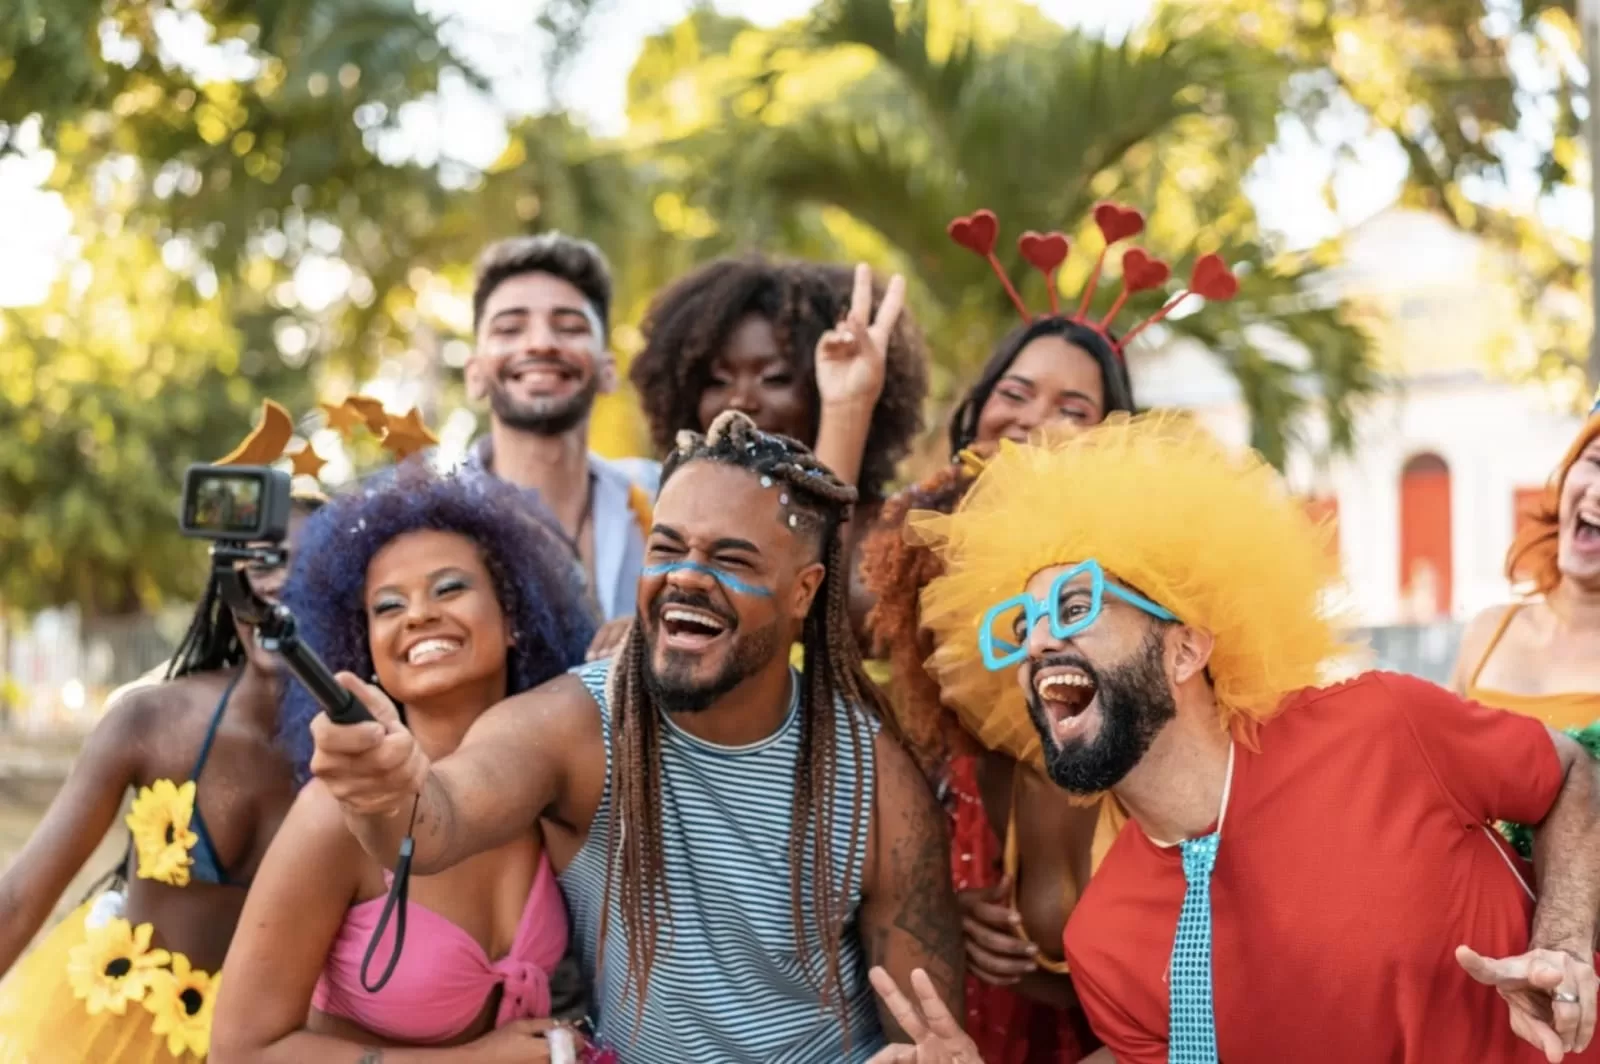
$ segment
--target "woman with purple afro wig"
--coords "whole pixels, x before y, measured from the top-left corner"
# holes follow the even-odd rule
[[[212,1049],[231,1060],[268,1062],[342,1058],[363,1045],[474,1046],[472,1060],[524,1059],[551,1021],[550,977],[568,944],[567,915],[546,849],[542,822],[506,825],[504,844],[442,874],[412,877],[402,911],[410,926],[391,974],[370,985],[395,949],[394,929],[378,934],[388,876],[346,829],[338,804],[309,772],[311,721],[321,709],[299,684],[289,684],[281,722],[300,793],[257,873],[225,970],[227,991],[218,998]],[[439,476],[417,462],[331,503],[306,524],[283,595],[299,622],[300,635],[334,671],[374,678],[404,710],[404,726],[434,760],[451,753],[484,710],[581,664],[598,622],[585,599],[582,571],[570,549],[516,487],[489,476]],[[369,974],[363,966],[370,942],[380,958]]]
[[[552,534],[550,521],[521,490],[495,477],[439,475],[423,466],[409,464],[358,493],[335,499],[307,525],[282,597],[295,615],[301,641],[315,649],[331,670],[371,679],[375,673],[368,637],[368,609],[362,598],[372,558],[399,535],[424,529],[454,532],[476,543],[493,581],[496,596],[518,639],[506,654],[506,697],[522,692],[579,665],[597,624],[583,586],[583,572],[569,545]],[[283,698],[282,737],[301,785],[309,779],[310,721],[322,710],[302,685],[290,683]]]

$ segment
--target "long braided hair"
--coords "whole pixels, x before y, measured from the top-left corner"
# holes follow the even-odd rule
[[[840,531],[856,499],[856,489],[838,479],[802,445],[787,437],[763,433],[743,414],[731,411],[718,415],[705,435],[684,431],[663,465],[661,485],[690,462],[709,461],[731,465],[786,488],[791,526],[805,538],[816,538],[827,571],[804,621],[799,749],[795,769],[794,813],[789,846],[793,915],[798,955],[810,956],[801,885],[808,860],[816,887],[812,928],[826,957],[822,980],[807,964],[807,977],[848,1025],[839,949],[854,870],[864,845],[871,801],[864,791],[865,721],[852,707],[862,707],[880,721],[888,721],[881,695],[864,671],[848,610],[848,562]],[[661,725],[646,684],[648,646],[642,625],[635,623],[612,671],[610,696],[614,730],[608,826],[610,844],[600,934],[602,964],[613,888],[620,891],[620,908],[628,940],[627,985],[636,984],[638,1013],[641,1017],[665,911],[669,912],[660,819]],[[854,809],[847,866],[839,892],[835,893],[831,823],[837,770],[836,715],[843,710],[849,718],[855,770]]]

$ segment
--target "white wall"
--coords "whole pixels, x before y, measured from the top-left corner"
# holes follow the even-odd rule
[[[1342,567],[1364,622],[1374,626],[1404,621],[1399,598],[1399,497],[1401,471],[1409,458],[1429,451],[1442,457],[1451,471],[1454,617],[1464,618],[1510,595],[1501,568],[1514,531],[1516,490],[1544,484],[1582,422],[1563,402],[1562,388],[1515,383],[1498,376],[1508,336],[1516,331],[1504,288],[1495,283],[1468,239],[1427,215],[1393,211],[1350,235],[1336,285],[1367,308],[1379,349],[1377,362],[1393,375],[1394,386],[1361,411],[1354,455],[1327,460],[1322,424],[1307,425],[1308,448],[1290,456],[1285,475],[1295,491],[1338,498]],[[1190,408],[1226,442],[1242,447],[1248,444],[1248,420],[1236,386],[1215,357],[1193,341],[1180,340],[1136,352],[1131,364],[1137,399],[1143,405]],[[1427,261],[1430,269],[1414,273],[1418,261]],[[1423,246],[1439,253],[1416,257]]]

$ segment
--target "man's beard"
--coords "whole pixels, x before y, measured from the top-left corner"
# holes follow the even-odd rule
[[[1030,714],[1041,736],[1046,767],[1053,782],[1076,795],[1104,792],[1122,780],[1144,757],[1160,730],[1176,715],[1175,701],[1163,670],[1163,641],[1160,629],[1152,629],[1143,644],[1129,658],[1103,673],[1093,669],[1087,661],[1075,655],[1055,656],[1035,663],[1035,669],[1057,665],[1071,665],[1084,671],[1094,682],[1102,720],[1099,733],[1092,741],[1076,741],[1063,748],[1055,744],[1049,717],[1044,711],[1036,688],[1027,692]]]
[[[709,679],[696,679],[692,673],[700,657],[667,649],[665,665],[657,671],[653,646],[660,630],[659,616],[652,624],[643,625],[648,640],[644,660],[644,679],[647,692],[655,706],[669,714],[703,712],[749,677],[768,665],[781,649],[777,621],[742,636],[734,626],[737,620],[713,608],[708,600],[678,595],[657,601],[656,612],[671,604],[695,607],[713,612],[730,623],[729,637],[731,644],[721,669]]]
[[[592,371],[579,390],[571,396],[561,399],[538,399],[523,401],[513,399],[501,381],[492,382],[489,391],[491,410],[498,421],[512,428],[543,436],[560,435],[573,429],[589,416],[599,391],[599,374]]]

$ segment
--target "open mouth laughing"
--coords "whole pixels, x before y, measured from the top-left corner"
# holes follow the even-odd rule
[[[730,631],[733,625],[709,609],[677,603],[668,603],[660,608],[658,616],[665,645],[671,649],[695,653],[702,652]]]
[[[1586,551],[1600,550],[1600,509],[1583,509],[1574,515],[1574,545]]]
[[[1089,718],[1088,709],[1093,702],[1098,686],[1090,674],[1075,666],[1058,665],[1038,669],[1033,676],[1034,693],[1048,723],[1051,735],[1057,744],[1065,744],[1081,734]]]

